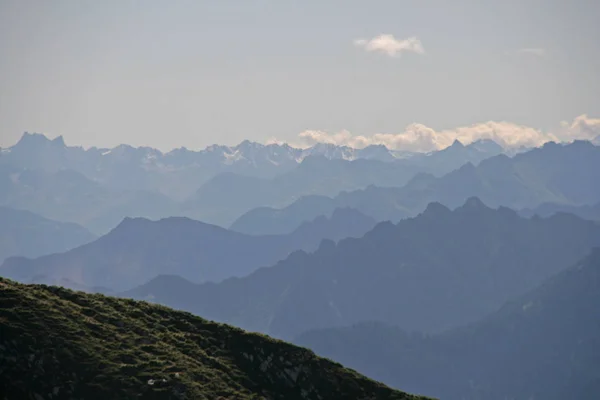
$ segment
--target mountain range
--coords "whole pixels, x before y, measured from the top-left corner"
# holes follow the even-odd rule
[[[558,400],[567,399],[591,399],[600,397],[600,321],[597,310],[600,306],[600,249],[596,248],[591,254],[571,267],[557,274],[532,291],[505,304],[500,310],[473,324],[432,336],[406,332],[396,327],[374,322],[347,327],[311,331],[300,335],[294,342],[313,349],[319,354],[341,362],[369,376],[394,386],[417,392],[424,391],[439,398],[452,400],[501,399],[527,400],[532,399]]]
[[[349,325],[367,320],[374,320],[397,325],[410,330],[437,332],[477,320],[494,311],[508,300],[526,292],[565,266],[574,263],[594,246],[600,245],[600,224],[567,214],[560,214],[547,218],[522,218],[514,211],[504,207],[490,209],[477,198],[469,198],[464,205],[452,211],[439,203],[431,203],[421,215],[398,223],[382,222],[362,237],[344,239],[337,243],[325,239],[314,253],[298,251],[271,267],[260,269],[244,278],[231,278],[217,284],[193,284],[175,276],[160,276],[142,286],[122,294],[127,297],[148,300],[193,312],[208,318],[286,339],[292,338],[306,330]]]
[[[37,257],[44,255],[66,251],[92,241],[97,238],[84,228],[72,223],[63,223],[47,219],[30,212],[0,206],[0,263],[5,259],[12,256]]]
[[[224,172],[264,178],[271,178],[292,170],[308,156],[320,156],[332,160],[375,160],[385,162],[404,160],[411,164],[434,170],[453,169],[468,161],[476,163],[487,157],[501,153],[504,149],[491,140],[482,140],[465,147],[457,141],[449,148],[434,153],[415,153],[391,150],[382,145],[373,145],[360,149],[321,143],[309,148],[295,148],[287,144],[262,144],[246,140],[235,146],[213,145],[197,152],[183,147],[165,153],[150,147],[133,147],[125,144],[112,148],[85,148],[66,145],[62,136],[50,139],[42,134],[26,132],[15,145],[0,150],[0,162],[22,168],[55,172],[66,169],[77,171],[90,179],[117,189],[158,191],[165,184],[163,193],[181,200],[186,198],[210,178]]]
[[[231,173],[219,174],[200,187],[183,205],[183,213],[204,221],[224,226],[230,225],[237,217],[257,207],[268,206],[287,206],[303,195],[317,194],[334,196],[342,191],[360,189],[373,184],[385,187],[402,186],[420,170],[414,167],[397,162],[386,162],[362,159],[350,161],[340,159],[330,160],[322,156],[308,156],[295,169],[270,179],[252,177]]]
[[[245,141],[236,146],[211,146],[198,152],[182,148],[166,153],[150,148],[121,145],[111,149],[68,147],[61,137],[51,140],[39,134],[25,134],[15,146],[0,150],[0,362],[0,398],[192,398],[339,399],[416,398],[383,385],[452,400],[522,400],[600,397],[600,323],[596,317],[600,292],[600,148],[585,140],[511,152],[486,139],[466,146],[457,141],[446,149],[425,154],[393,151],[381,145],[357,149],[323,143],[304,150],[284,144],[266,145]],[[383,382],[378,383],[305,350],[243,329],[295,342]]]
[[[287,206],[302,196],[315,195],[334,196],[341,192],[362,189],[372,185],[380,187],[399,187],[405,185],[415,174],[427,172],[438,176],[457,168],[467,162],[478,163],[488,157],[502,153],[502,148],[493,141],[480,141],[465,147],[457,140],[453,145],[445,149],[428,154],[416,154],[406,158],[385,162],[378,159],[329,159],[322,155],[305,157],[298,167],[276,177],[268,179],[247,176],[231,173],[219,174],[200,187],[197,191],[184,205],[185,213],[201,220],[224,226],[230,225],[236,218],[254,208],[267,206],[280,207]]]
[[[266,145],[245,141],[235,147],[213,146],[197,152],[181,148],[167,153],[151,148],[122,145],[109,149],[67,147],[61,137],[51,140],[42,135],[26,133],[16,145],[0,151],[0,186],[5,193],[0,198],[0,205],[23,208],[52,219],[78,223],[99,235],[108,232],[125,217],[165,218],[171,216],[184,216],[227,227],[240,215],[256,207],[268,206],[283,207],[303,196],[314,194],[333,196],[344,190],[353,190],[375,185],[386,187],[403,185],[419,171],[440,175],[469,162],[478,163],[484,159],[502,152],[503,148],[488,139],[465,146],[458,142],[443,150],[427,154],[394,152],[383,146],[372,146],[360,149],[321,144],[305,149],[298,149],[285,145]]]
[[[287,235],[252,236],[230,231],[220,227],[180,217],[173,217],[156,221],[140,218],[126,218],[112,231],[92,242],[63,253],[53,254],[34,259],[19,257],[8,258],[0,267],[0,275],[23,282],[61,284],[78,289],[101,287],[104,291],[121,291],[135,287],[161,274],[175,274],[195,282],[218,281],[234,276],[244,276],[263,266],[269,266],[286,257],[292,252],[300,249],[308,251],[316,250],[322,239],[338,240],[351,236],[359,237],[371,229],[377,222],[352,209],[337,209],[330,218],[320,217],[299,227],[295,232]]]
[[[0,278],[0,391],[4,399],[289,399],[306,400],[330,398],[343,399],[396,399],[417,400],[422,398],[391,389],[332,362],[315,356],[311,351],[255,334],[249,334],[239,329],[207,321],[189,314],[143,303],[71,291],[63,288],[20,284]]]
[[[177,204],[168,197],[159,193],[137,190],[118,191],[107,187],[73,170],[61,170],[54,172],[42,170],[26,169],[8,164],[0,164],[0,205],[31,211],[44,217],[58,221],[77,223],[97,235],[103,234],[113,228],[125,217],[143,216],[154,219],[177,214]]]
[[[244,214],[231,225],[231,229],[250,234],[282,233],[289,232],[305,220],[322,214],[327,215],[340,206],[354,208],[380,221],[390,220],[394,221],[413,216],[424,210],[428,203],[435,201],[452,208],[462,204],[468,197],[477,196],[487,204],[495,207],[504,206],[516,209],[533,208],[545,203],[556,203],[576,206],[600,203],[600,148],[586,141],[576,141],[570,144],[547,143],[542,147],[510,157],[503,154],[482,160],[477,166],[469,163],[440,177],[424,173],[418,174],[403,187],[389,188],[370,186],[364,189],[341,193],[335,197],[313,196],[302,198],[282,209],[261,207]]]

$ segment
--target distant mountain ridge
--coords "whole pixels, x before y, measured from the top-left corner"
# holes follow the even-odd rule
[[[48,254],[66,251],[92,241],[97,237],[84,228],[72,223],[64,223],[50,220],[27,211],[0,206],[0,263],[6,258],[14,256],[37,257]]]
[[[223,226],[228,226],[233,223],[234,219],[256,207],[272,206],[277,207],[287,206],[302,196],[311,195],[335,196],[342,192],[362,189],[370,186],[385,187],[401,187],[417,174],[426,172],[438,176],[460,167],[467,161],[477,164],[487,157],[502,153],[502,148],[493,141],[480,141],[466,147],[457,141],[453,145],[443,150],[426,154],[416,154],[404,159],[387,162],[376,159],[329,159],[322,155],[309,155],[294,169],[276,177],[268,179],[239,175],[230,173],[217,175],[202,186],[186,203],[184,209],[197,219]],[[256,234],[283,233],[266,231],[252,232]],[[199,210],[200,214],[194,214],[195,210]],[[231,227],[236,230],[236,224]]]
[[[362,159],[351,161],[339,159],[330,160],[322,156],[309,156],[304,159],[302,163],[292,170],[276,177],[268,179],[246,176],[230,173],[219,174],[200,187],[192,197],[182,205],[183,212],[201,220],[227,227],[239,216],[256,207],[271,205],[288,205],[303,195],[317,194],[322,195],[336,195],[342,191],[359,189],[374,184],[385,187],[403,186],[420,169],[397,162],[386,162]]]
[[[535,215],[546,217],[559,213],[568,213],[576,215],[584,219],[600,221],[600,202],[594,205],[582,205],[578,206],[574,205],[559,204],[553,203],[544,203],[533,209],[524,209],[519,211],[519,214],[528,217]]]
[[[429,167],[434,158],[439,158],[438,165],[431,165],[432,170],[455,168],[468,161],[477,163],[483,159],[503,152],[503,148],[491,140],[481,140],[464,147],[459,141],[442,151],[427,153],[415,153],[391,150],[383,145],[373,145],[360,149],[321,143],[305,149],[293,147],[287,144],[262,144],[246,140],[235,146],[212,145],[203,150],[195,151],[182,147],[165,153],[150,147],[134,147],[123,144],[110,149],[93,147],[88,149],[76,146],[66,146],[62,135],[51,140],[42,134],[24,133],[20,140],[13,146],[0,150],[0,163],[16,167],[53,173],[62,170],[77,171],[89,179],[116,189],[156,190],[156,185],[163,185],[167,194],[179,200],[186,198],[209,179],[221,173],[229,172],[245,176],[272,178],[292,170],[308,157],[318,156],[330,160],[368,160],[386,162],[401,162],[407,166]],[[184,181],[192,186],[184,193],[171,193],[175,188],[174,184],[181,185]],[[445,162],[452,165],[442,167]]]
[[[303,225],[290,235],[272,236],[252,236],[230,231],[220,227],[180,217],[172,217],[154,222],[143,218],[127,218],[109,233],[92,242],[64,253],[54,254],[34,259],[19,257],[8,258],[0,267],[0,275],[27,283],[66,284],[77,289],[99,287],[120,291],[135,287],[161,274],[175,274],[195,282],[218,281],[231,277],[247,275],[260,267],[272,265],[297,250],[314,251],[322,239],[339,240],[346,237],[361,236],[372,228],[377,222],[352,209],[339,209],[329,218],[321,217]]]
[[[125,217],[164,218],[172,216],[184,216],[251,234],[275,234],[290,233],[302,223],[323,215],[330,216],[335,208],[353,208],[379,221],[406,218],[421,212],[429,202],[438,201],[454,208],[473,195],[493,206],[505,205],[515,209],[533,208],[545,202],[572,205],[600,203],[598,148],[587,142],[579,141],[566,145],[551,143],[510,158],[501,153],[503,149],[491,141],[479,141],[466,146],[457,141],[447,149],[427,154],[403,154],[400,158],[378,157],[386,151],[380,147],[361,148],[361,157],[351,156],[334,145],[320,145],[304,150],[300,158],[288,155],[297,150],[285,145],[262,145],[246,141],[232,150],[245,156],[225,157],[226,149],[214,145],[200,152],[178,151],[163,154],[156,149],[119,146],[113,149],[85,149],[66,146],[62,138],[51,140],[42,135],[26,134],[14,147],[0,151],[0,205],[28,210],[50,219],[78,223],[98,235],[106,233]],[[264,161],[271,150],[290,163]]]
[[[111,148],[101,148],[93,147],[86,149],[79,146],[67,146],[62,135],[51,140],[42,134],[25,132],[15,145],[0,150],[0,160],[22,167],[55,171],[62,169],[70,169],[79,170],[78,166],[85,162],[92,163],[81,168],[83,174],[93,173],[89,169],[107,167],[106,162],[119,162],[123,165],[135,163],[150,169],[159,166],[178,168],[197,165],[205,168],[211,165],[233,166],[237,164],[242,167],[238,171],[224,167],[220,172],[248,173],[248,169],[259,169],[263,167],[284,167],[287,163],[298,164],[307,157],[318,155],[330,159],[355,160],[359,159],[376,160],[387,162],[412,158],[427,157],[437,152],[421,153],[392,150],[383,145],[371,145],[364,148],[355,148],[323,143],[319,143],[307,148],[298,148],[285,144],[263,144],[246,140],[235,146],[213,145],[197,151],[182,147],[165,152],[149,147],[135,147],[124,144]],[[468,147],[473,157],[477,153],[499,154],[505,150],[492,140],[480,140],[466,146],[455,140],[454,145],[439,151],[448,152],[451,147]],[[270,177],[276,175],[258,173],[254,176]]]
[[[458,142],[444,150],[427,154],[394,152],[383,146],[370,146],[363,149],[357,149],[321,143],[307,149],[297,149],[285,144],[264,145],[247,141],[232,147],[214,145],[198,152],[182,148],[166,153],[151,148],[122,145],[109,149],[68,147],[62,137],[51,140],[42,135],[25,133],[16,145],[0,151],[0,205],[23,208],[52,219],[78,223],[98,234],[106,233],[125,217],[165,218],[172,216],[184,216],[227,227],[242,214],[256,207],[267,206],[283,207],[306,195],[337,195],[340,191],[360,189],[372,185],[387,187],[402,186],[416,173],[425,172],[440,175],[469,162],[478,163],[484,159],[502,152],[502,148],[493,142],[483,141],[464,146]]]
[[[41,134],[24,133],[18,143],[0,151],[0,163],[7,163],[17,167],[43,170],[51,173],[64,169],[78,171],[90,179],[120,189],[156,190],[157,185],[163,186],[166,194],[172,195],[177,199],[184,199],[210,178],[220,173],[227,172],[265,178],[270,178],[293,169],[308,156],[320,155],[328,159],[354,160],[359,159],[381,159],[385,161],[395,160],[400,153],[391,151],[383,146],[373,146],[363,149],[354,149],[344,146],[319,144],[307,149],[294,148],[286,144],[269,144],[265,145],[246,140],[235,146],[212,145],[203,150],[195,151],[183,147],[164,153],[151,147],[134,147],[123,144],[113,148],[88,148],[66,146],[62,135],[52,140]]]
[[[476,323],[434,336],[407,333],[399,328],[379,323],[363,323],[350,327],[336,328],[306,332],[296,338],[295,342],[313,349],[320,355],[339,361],[373,378],[410,391],[424,391],[439,398],[452,400],[505,399],[523,400],[536,399],[554,400],[571,399],[592,399],[600,397],[600,324],[597,311],[600,306],[600,248],[596,248],[586,257],[526,294],[512,299],[498,311]]]
[[[514,211],[504,207],[490,209],[477,198],[470,198],[460,207],[452,211],[439,203],[431,203],[421,215],[398,223],[382,222],[360,238],[342,240],[336,244],[326,239],[313,254],[297,251],[271,267],[259,269],[246,277],[229,279],[217,284],[190,285],[184,284],[165,285],[160,277],[122,295],[139,299],[146,299],[193,312],[220,321],[283,338],[291,338],[305,330],[348,325],[367,320],[375,320],[398,325],[409,330],[436,332],[476,320],[493,311],[506,301],[531,289],[550,276],[583,256],[594,246],[600,245],[600,224],[562,213],[549,218],[522,218]]]
[[[380,221],[390,220],[394,221],[413,216],[424,210],[428,203],[435,201],[453,208],[463,203],[468,197],[476,196],[492,207],[504,206],[516,209],[533,208],[543,203],[558,203],[570,205],[593,204],[600,202],[600,148],[586,141],[576,141],[570,144],[547,143],[542,147],[510,157],[503,154],[488,158],[476,165],[469,163],[440,177],[425,173],[416,174],[404,187],[389,188],[370,186],[364,189],[341,193],[335,197],[317,196],[302,198],[284,208],[259,207],[241,216],[230,226],[234,230],[246,233],[282,233],[291,231],[305,219],[311,219],[318,215],[326,215],[339,207],[351,207]]]
[[[126,216],[156,218],[178,214],[177,203],[161,193],[139,190],[118,190],[109,188],[73,170],[61,170],[54,172],[18,167],[0,162],[0,205],[31,211],[49,219],[65,222],[73,222],[83,226],[96,234],[102,234],[113,228]]]

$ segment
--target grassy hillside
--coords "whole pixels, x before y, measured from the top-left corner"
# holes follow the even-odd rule
[[[82,293],[56,287],[40,285],[24,285],[0,278],[0,392],[8,399],[53,399],[66,398],[89,399],[394,399],[418,399],[366,378],[333,362],[317,357],[311,351],[225,325],[210,322],[190,314],[140,302]]]

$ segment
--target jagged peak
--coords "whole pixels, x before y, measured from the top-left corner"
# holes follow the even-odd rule
[[[131,229],[132,227],[145,226],[154,222],[149,219],[141,217],[132,217],[126,216],[117,226],[110,231],[110,233],[119,232],[125,230]]]
[[[112,149],[115,150],[134,150],[135,148],[135,147],[128,144],[119,144]]]
[[[303,168],[315,166],[322,166],[329,161],[330,161],[326,156],[326,155],[320,153],[316,153],[314,154],[309,154],[303,158],[299,165],[299,168]]]
[[[63,136],[61,135],[58,136],[51,140],[52,143],[59,146],[64,147],[66,146],[64,140]]]
[[[392,222],[388,220],[386,220],[377,223],[371,230],[364,235],[364,237],[376,238],[385,237],[393,232],[397,229],[397,225]],[[351,239],[349,238],[343,240],[346,241]]]
[[[185,284],[183,285],[193,286],[194,283],[184,278],[179,275],[171,274],[159,274],[145,283],[136,289],[143,289],[151,287],[158,285],[160,287],[164,287],[165,284],[170,285],[180,285]]]
[[[244,140],[236,146],[233,148],[237,150],[240,149],[242,150],[247,149],[259,149],[265,147],[264,145],[257,142],[255,142],[245,139],[247,140]]]
[[[391,154],[390,150],[386,145],[382,144],[371,144],[361,149],[357,149],[358,152],[365,153],[369,153],[376,152],[380,153],[381,152],[386,153],[390,153]]]
[[[459,208],[466,209],[491,209],[483,203],[479,197],[474,196],[470,196],[472,197],[467,198],[464,204]]]
[[[413,186],[417,185],[421,183],[428,183],[436,180],[437,178],[433,174],[426,172],[417,172],[407,183],[405,186],[410,187],[408,186]]]
[[[143,232],[149,229],[164,230],[169,231],[173,229],[178,229],[185,227],[189,229],[193,229],[195,233],[205,232],[209,233],[224,232],[229,230],[222,227],[215,225],[192,219],[188,217],[180,216],[172,216],[154,220],[143,217],[126,217],[109,233],[120,232]]]
[[[472,171],[476,171],[477,167],[471,162],[469,161],[464,164],[457,170],[455,170],[449,173],[448,175],[460,171],[465,172]],[[490,157],[489,159],[483,161],[487,161],[491,159]],[[496,157],[491,157],[494,158]]]
[[[24,132],[23,134],[15,146],[20,146],[32,144],[42,144],[50,143],[54,142],[45,135],[41,133],[34,133]]]
[[[457,139],[455,139],[450,147],[453,148],[463,148],[465,147],[463,143]]]
[[[422,214],[428,216],[435,216],[435,217],[443,215],[449,214],[452,212],[451,211],[448,207],[444,205],[439,202],[430,202],[426,207]]]
[[[541,148],[544,149],[557,148],[561,146],[560,144],[554,141],[551,141],[544,143]]]
[[[485,159],[479,163],[479,168],[489,168],[493,166],[498,166],[510,164],[512,162],[512,158],[506,154],[502,153]],[[527,153],[523,153],[516,156],[522,156]],[[475,169],[474,165],[472,169]]]
[[[330,239],[323,239],[320,243],[318,248],[315,253],[329,253],[336,249],[336,242]]]
[[[200,151],[202,154],[202,152],[207,153],[219,151],[221,150],[226,151],[234,151],[234,148],[228,146],[217,144],[212,144],[205,147],[205,149]]]
[[[296,150],[297,149],[291,146],[287,143],[283,142],[284,143],[269,143],[265,145],[264,146],[264,147],[269,148],[282,148],[288,150],[292,149]]]
[[[32,133],[25,131],[22,135],[20,139],[20,141],[23,140],[28,140],[32,138],[42,138],[46,140],[50,140],[45,135],[41,133],[37,133],[33,132]]]

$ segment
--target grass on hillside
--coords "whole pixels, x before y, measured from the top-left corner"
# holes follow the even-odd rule
[[[0,278],[0,392],[12,399],[30,398],[38,394],[41,398],[126,399],[412,399],[418,398],[388,388],[334,362],[318,357],[311,351],[257,334],[252,334],[230,326],[207,321],[191,314],[148,303],[99,295],[93,295],[45,285],[24,285]]]

